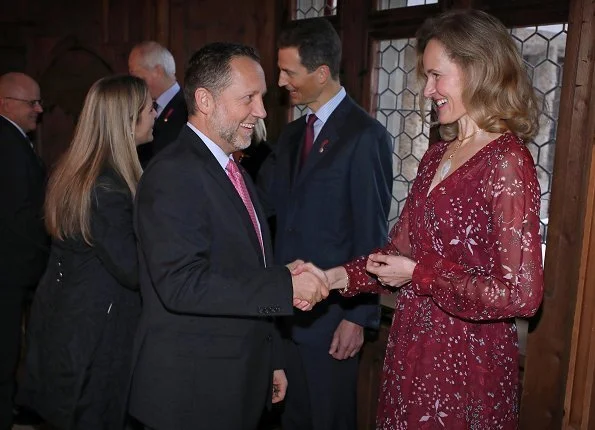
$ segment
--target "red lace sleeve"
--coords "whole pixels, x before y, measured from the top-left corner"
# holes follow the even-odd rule
[[[459,317],[474,320],[490,320],[534,315],[540,304],[543,293],[543,276],[539,227],[539,213],[540,191],[532,158],[525,146],[517,146],[503,153],[484,185],[484,198],[491,203],[493,229],[488,262],[479,268],[466,269],[462,265],[446,260],[432,251],[423,251],[412,277],[412,288],[419,295],[430,295],[437,304],[447,312]]]
[[[345,289],[341,290],[341,294],[345,296],[353,296],[362,293],[393,293],[395,290],[388,290],[379,283],[375,277],[370,276],[366,270],[366,266],[368,255],[356,258],[343,266],[347,270],[348,280],[347,285]],[[372,252],[379,252],[390,255],[404,255],[409,256],[411,252],[411,246],[409,240],[409,198],[408,198],[399,218],[389,233],[389,241],[385,247],[376,249]]]

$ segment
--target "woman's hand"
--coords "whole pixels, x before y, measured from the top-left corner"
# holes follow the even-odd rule
[[[376,253],[369,255],[366,266],[367,271],[374,274],[382,285],[394,287],[400,287],[411,281],[412,275],[417,263],[409,258],[402,256],[388,255]]]
[[[328,281],[329,279],[330,289],[345,289],[348,285],[348,277],[347,272],[343,266],[338,266],[333,268],[332,268],[325,271]]]

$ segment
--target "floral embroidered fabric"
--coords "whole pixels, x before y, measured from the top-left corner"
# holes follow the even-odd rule
[[[530,316],[537,310],[543,295],[543,278],[539,229],[540,190],[533,161],[528,150],[516,136],[507,133],[488,144],[431,190],[430,185],[448,144],[442,141],[429,148],[422,160],[412,189],[399,220],[390,233],[390,242],[381,252],[408,256],[418,262],[410,283],[399,290],[384,363],[377,422],[377,429],[395,430],[404,429],[516,429],[518,418],[518,341],[514,317]],[[351,282],[344,295],[354,295],[360,292],[388,292],[365,271],[366,256],[345,265]]]

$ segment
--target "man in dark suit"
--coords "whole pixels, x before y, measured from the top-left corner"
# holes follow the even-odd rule
[[[387,239],[387,219],[391,200],[392,178],[391,156],[392,144],[387,131],[356,104],[346,93],[339,80],[341,42],[335,30],[326,19],[297,20],[282,32],[278,44],[279,85],[288,89],[292,105],[307,105],[307,114],[286,126],[276,144],[275,159],[265,170],[270,176],[262,181],[262,196],[270,215],[276,215],[275,259],[277,263],[284,264],[298,258],[309,261],[324,269],[339,265],[383,245]],[[290,383],[282,417],[283,429],[352,430],[356,428],[356,392],[358,353],[363,343],[365,327],[377,327],[379,320],[378,298],[367,295],[348,300],[333,292],[327,300],[308,313],[300,312],[287,321],[291,341],[286,345],[295,351],[289,354],[286,370]]]
[[[0,395],[0,430],[11,429],[13,417],[13,398],[16,367],[20,351],[21,323],[24,300],[28,292],[36,286],[45,268],[48,255],[48,239],[42,219],[42,212],[45,190],[45,170],[26,134],[36,129],[38,116],[43,112],[38,84],[30,77],[21,73],[8,73],[0,77],[0,203],[0,309]]]
[[[173,56],[166,48],[154,41],[145,41],[135,46],[130,52],[128,61],[129,73],[145,80],[154,103],[157,115],[153,129],[154,140],[137,147],[140,162],[144,169],[152,157],[177,138],[180,131],[186,123],[188,114],[183,93],[175,77],[176,68]]]
[[[251,180],[233,161],[232,153],[249,147],[256,120],[266,116],[262,99],[266,90],[264,74],[253,49],[242,45],[217,43],[205,46],[192,57],[185,78],[185,93],[190,112],[189,121],[175,142],[159,153],[144,173],[137,191],[135,221],[139,246],[140,278],[143,306],[135,354],[130,401],[130,413],[149,428],[160,430],[213,429],[254,430],[266,405],[283,399],[287,385],[279,350],[279,337],[272,317],[292,314],[292,298],[309,297],[316,303],[328,294],[325,283],[312,274],[293,276],[285,266],[274,266],[269,232]]]

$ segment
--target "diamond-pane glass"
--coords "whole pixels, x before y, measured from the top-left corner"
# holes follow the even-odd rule
[[[396,221],[401,211],[416,174],[419,163],[428,146],[429,137],[428,122],[423,122],[419,107],[419,88],[416,77],[415,68],[416,62],[415,39],[399,39],[397,40],[386,40],[379,42],[376,71],[378,83],[377,93],[375,94],[376,106],[376,117],[386,128],[392,137],[394,145],[393,156],[393,199],[390,211],[389,219],[391,226]]]
[[[291,116],[290,120],[294,120],[306,114],[307,109],[307,105],[295,105],[291,111]]]
[[[392,9],[431,4],[437,4],[439,0],[379,0],[377,4],[377,9],[380,10]]]
[[[296,0],[295,19],[302,19],[311,18],[334,15],[337,15],[337,0]]]
[[[567,24],[557,24],[513,29],[511,33],[515,42],[521,53],[536,92],[541,112],[539,133],[528,145],[537,167],[537,174],[541,189],[541,211],[540,215],[541,223],[540,230],[544,247],[546,241],[554,157],[562,78],[567,32]]]

